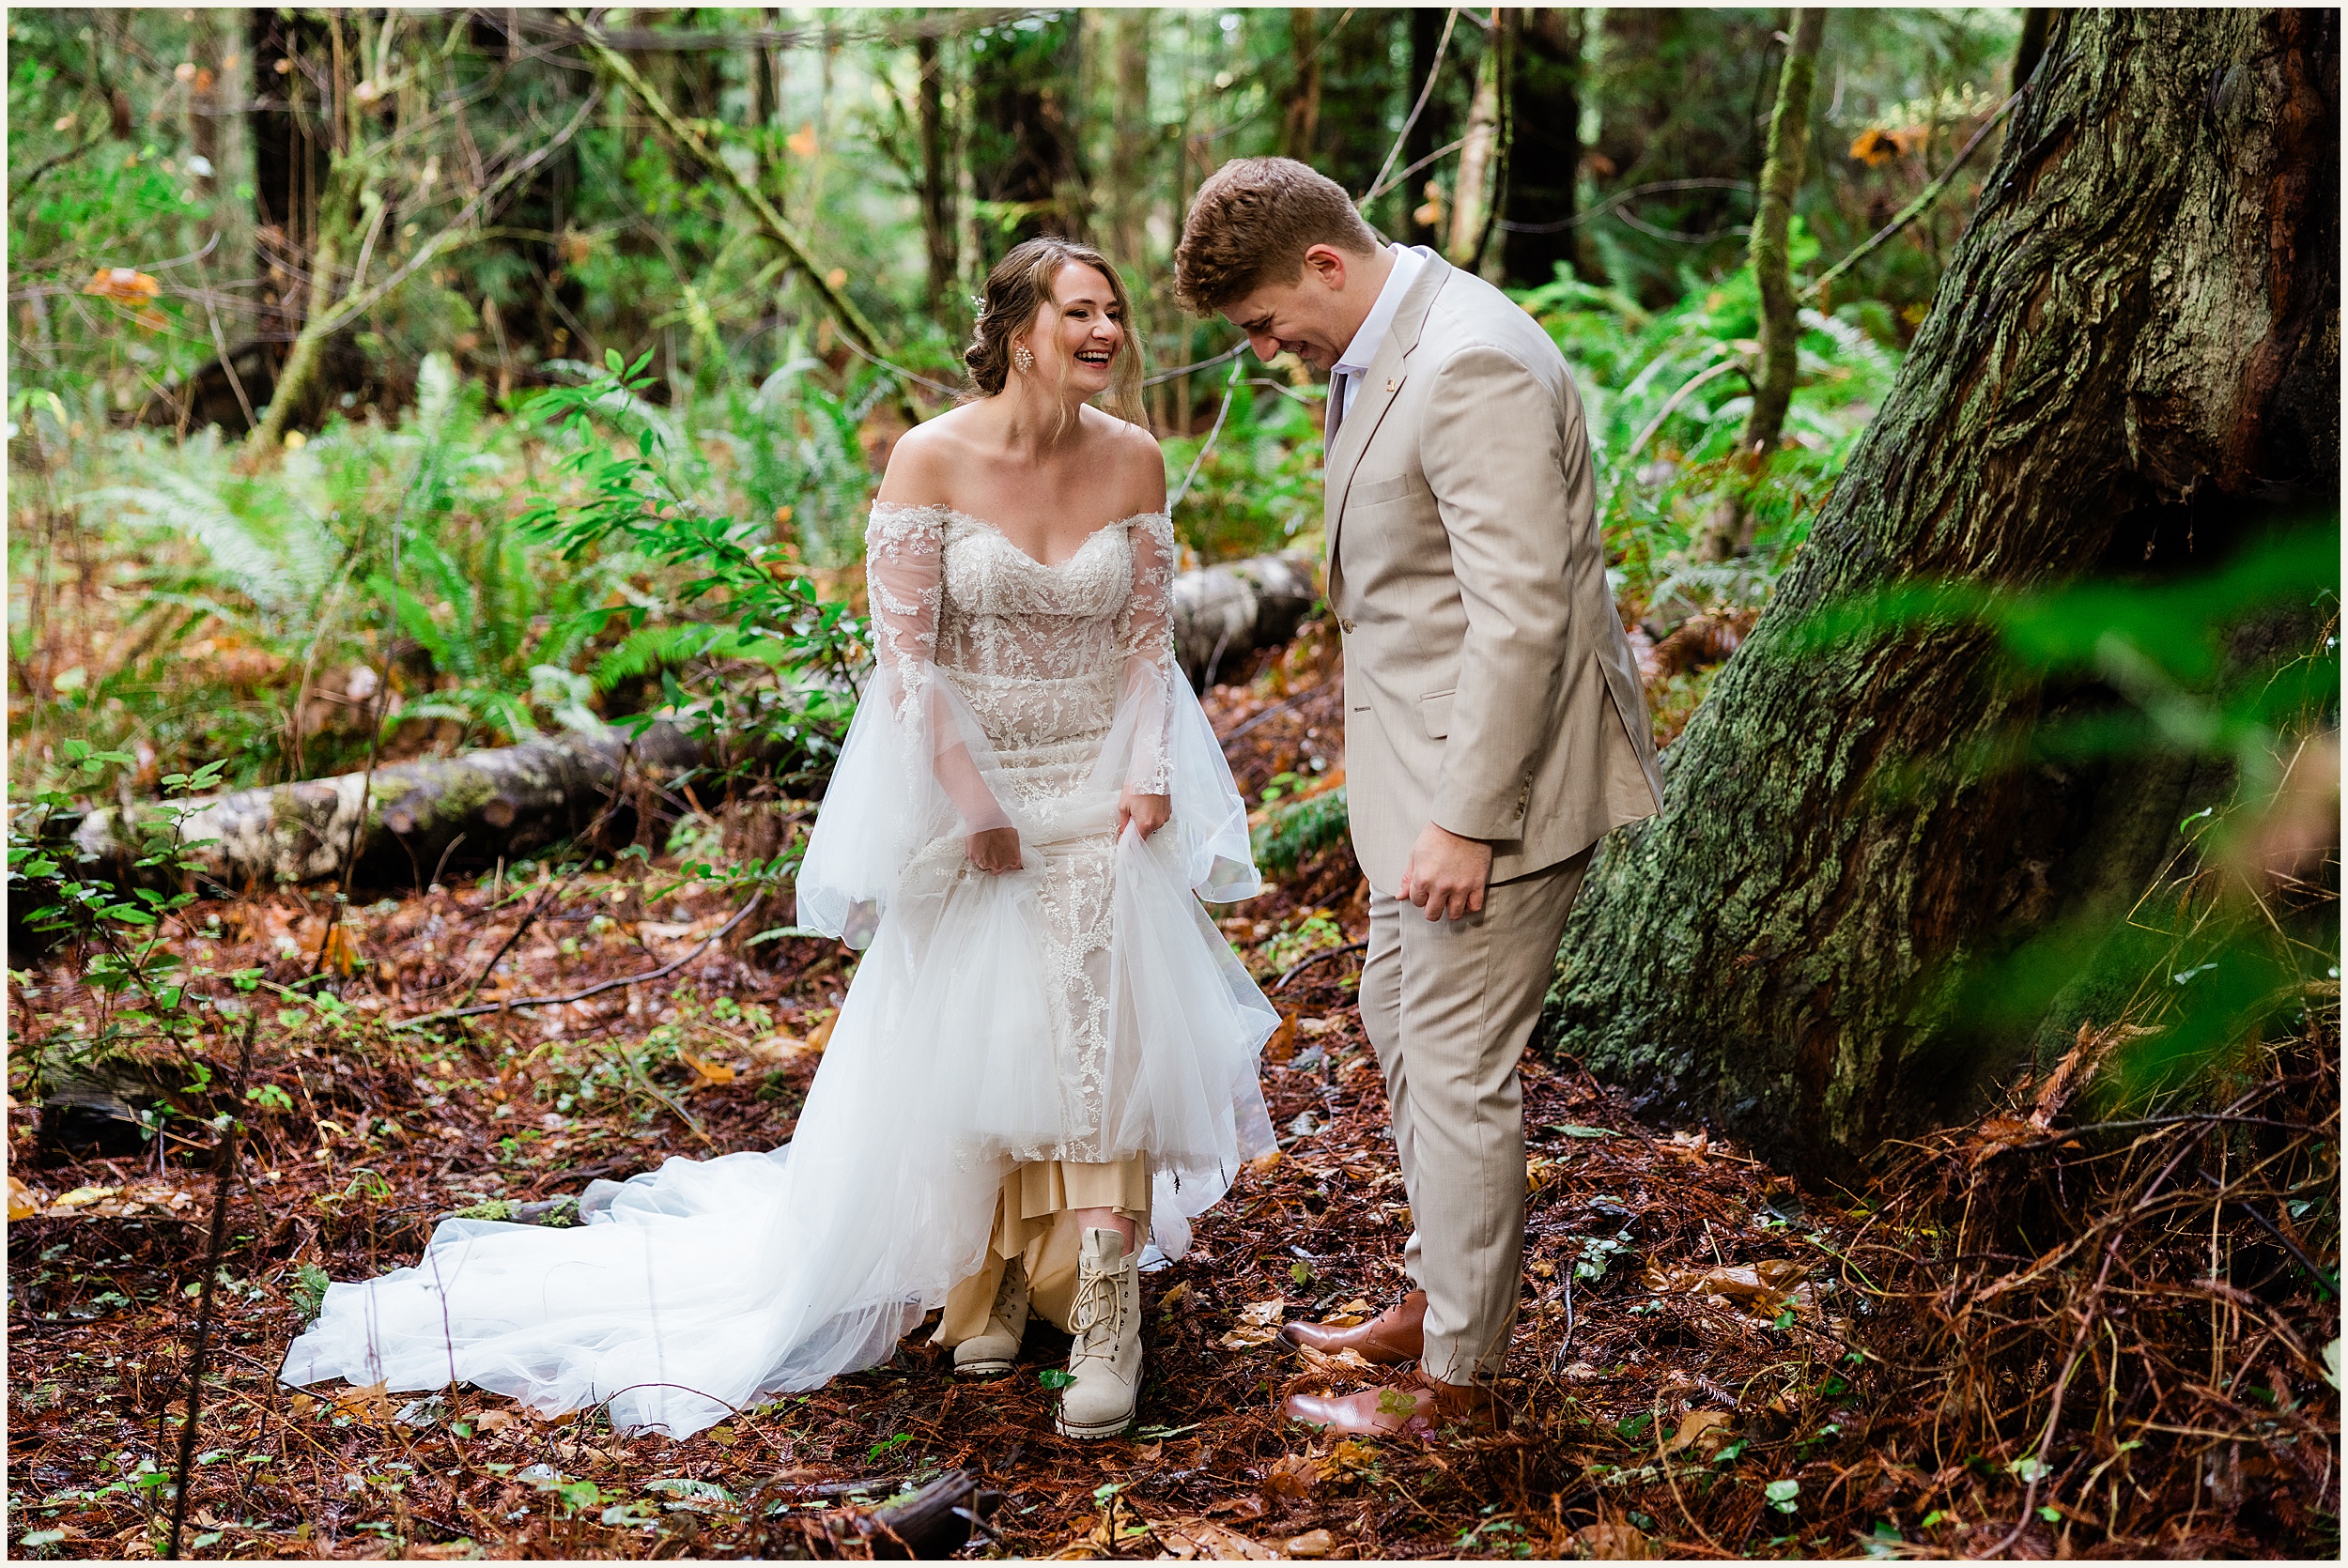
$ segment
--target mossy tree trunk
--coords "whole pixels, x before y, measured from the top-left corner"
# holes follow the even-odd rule
[[[1790,224],[1794,200],[1801,185],[1810,133],[1810,110],[1826,11],[1815,7],[1796,9],[1768,139],[1768,148],[1749,251],[1761,301],[1761,319],[1751,405],[1738,444],[1747,475],[1757,479],[1778,448],[1796,379],[1800,329],[1790,254]],[[1705,560],[1721,561],[1751,548],[1753,525],[1748,497],[1741,487],[1721,500],[1698,552]]]
[[[2036,83],[1898,379],[1765,616],[1666,758],[1663,814],[1605,845],[1564,942],[1552,1015],[1557,1043],[1606,1078],[1642,1087],[1657,1114],[1707,1114],[1768,1148],[1849,1157],[1905,1129],[1963,1114],[2033,1042],[1982,1035],[1952,1017],[1953,973],[2062,916],[2136,896],[2170,852],[2178,820],[2226,785],[2211,765],[2151,758],[1962,776],[1953,767],[1897,796],[1880,787],[1893,765],[1954,759],[1974,744],[2071,705],[2112,700],[2093,688],[2031,694],[2002,683],[1987,639],[1961,631],[1905,633],[1800,658],[1788,653],[1788,628],[1831,600],[1917,575],[2029,586],[2073,576],[2202,571],[2282,506],[2336,503],[2338,477],[2338,13],[2325,11],[2109,9],[2056,12]],[[2038,1040],[2080,1022],[2046,1017]]]

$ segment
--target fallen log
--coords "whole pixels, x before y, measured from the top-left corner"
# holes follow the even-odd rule
[[[701,743],[663,721],[633,740],[616,730],[595,737],[570,736],[379,767],[373,772],[247,790],[188,802],[180,835],[208,879],[230,889],[326,881],[338,875],[358,829],[356,884],[369,885],[428,882],[462,842],[468,864],[513,857],[586,830],[630,779],[659,778],[702,761]],[[74,848],[125,880],[146,848],[146,833],[126,830],[120,810],[93,810],[71,830]]]
[[[1173,627],[1179,663],[1195,686],[1202,689],[1218,676],[1228,676],[1249,653],[1288,641],[1321,597],[1312,555],[1290,550],[1180,574],[1172,586]]]
[[[594,738],[569,736],[380,767],[374,771],[243,791],[186,802],[182,837],[208,881],[231,890],[327,881],[338,876],[358,830],[355,886],[425,885],[449,865],[469,868],[518,856],[585,831],[627,782],[669,776],[705,761],[698,740],[664,720],[633,742],[615,730]],[[1172,628],[1180,664],[1196,685],[1233,673],[1248,653],[1287,641],[1320,598],[1312,557],[1293,550],[1182,573],[1172,586]],[[118,881],[131,881],[137,861],[149,852],[144,833],[126,830],[121,812],[110,807],[60,825],[79,852]],[[149,823],[161,807],[138,807]]]

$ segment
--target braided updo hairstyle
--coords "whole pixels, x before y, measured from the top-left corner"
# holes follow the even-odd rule
[[[1073,262],[1093,268],[1108,280],[1126,336],[1115,359],[1106,402],[1110,412],[1135,423],[1142,419],[1140,339],[1135,327],[1130,299],[1120,275],[1104,254],[1089,245],[1058,237],[1041,237],[1015,245],[989,272],[973,337],[963,357],[978,396],[990,397],[1002,392],[1011,374],[1014,343],[1030,331],[1043,313],[1052,303],[1054,283],[1062,269]],[[1039,357],[1036,373],[1054,374],[1064,383],[1070,366],[1064,356],[1056,363]]]

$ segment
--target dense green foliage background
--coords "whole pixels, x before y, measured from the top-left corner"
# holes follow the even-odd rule
[[[64,736],[137,757],[129,783],[215,760],[244,783],[353,767],[378,718],[393,753],[456,747],[634,711],[660,696],[664,669],[724,660],[723,641],[660,632],[725,613],[679,601],[668,569],[615,546],[563,561],[515,519],[571,500],[557,438],[522,415],[534,393],[649,352],[645,409],[675,438],[701,505],[763,530],[828,591],[854,600],[864,500],[907,414],[944,407],[983,267],[1024,232],[1082,232],[1120,257],[1140,298],[1152,397],[1186,544],[1206,560],[1316,542],[1320,390],[1298,365],[1213,362],[1234,337],[1171,306],[1167,260],[1189,192],[1227,156],[1293,151],[1361,190],[1390,171],[1366,212],[1389,235],[1432,240],[1522,295],[1574,363],[1590,407],[1625,613],[1659,637],[1697,610],[1755,607],[1892,375],[1989,157],[1972,160],[1943,201],[1812,304],[1787,449],[1753,497],[1762,528],[1750,557],[1705,563],[1690,548],[1727,469],[1758,317],[1743,249],[1784,17],[1769,10],[778,11],[692,9],[604,12],[598,24],[682,116],[786,215],[813,261],[874,325],[890,367],[853,350],[799,269],[552,12],[21,11],[10,16],[10,776],[50,782]],[[1797,273],[1814,277],[1921,191],[2003,100],[2020,13],[1955,8],[1835,12],[1829,25],[1797,238]],[[239,443],[319,290],[375,296],[326,354],[321,389],[280,449]],[[1458,189],[1481,82],[1502,112],[1481,185]],[[1707,678],[1695,670],[1658,696],[1674,732]],[[330,276],[306,269],[339,210],[349,218]],[[1563,138],[1581,153],[1568,178],[1537,165]],[[607,609],[641,610],[631,649]],[[1497,222],[1453,223],[1460,201]]]

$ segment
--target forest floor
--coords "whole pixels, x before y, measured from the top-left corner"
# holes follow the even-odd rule
[[[1056,1436],[1044,1374],[1063,1361],[1067,1340],[1039,1323],[1013,1376],[962,1382],[919,1331],[883,1366],[746,1411],[686,1441],[616,1436],[595,1411],[549,1423],[486,1395],[279,1387],[273,1375],[322,1277],[354,1281],[414,1260],[435,1220],[472,1206],[550,1200],[667,1159],[771,1147],[790,1134],[846,977],[846,950],[816,940],[710,941],[734,907],[708,889],[646,904],[613,872],[517,884],[494,876],[362,906],[340,1008],[264,1007],[243,1170],[222,1272],[188,1524],[191,1555],[230,1557],[678,1557],[824,1553],[885,1498],[961,1468],[1002,1499],[966,1555],[1296,1557],[1799,1555],[2089,1555],[2133,1537],[2081,1500],[2053,1508],[1979,1453],[1935,1473],[1918,1437],[1932,1401],[1862,1346],[1872,1281],[1851,1259],[1880,1198],[1792,1179],[1696,1129],[1655,1128],[1570,1062],[1526,1063],[1528,1250],[1522,1321],[1500,1389],[1517,1422],[1501,1436],[1339,1441],[1279,1416],[1287,1392],[1374,1382],[1365,1369],[1287,1349],[1272,1333],[1285,1316],[1377,1311],[1399,1295],[1408,1213],[1386,1130],[1384,1084],[1352,1003],[1366,918],[1349,853],[1336,844],[1223,925],[1267,987],[1287,1019],[1266,1053],[1262,1087],[1283,1146],[1245,1171],[1182,1260],[1145,1276],[1147,1376],[1138,1428],[1126,1438],[1081,1443]],[[108,1159],[45,1146],[33,1107],[9,1100],[8,1531],[20,1555],[145,1558],[162,1551],[210,1204],[209,1132]],[[2169,1549],[2267,1552],[2331,1531],[2338,1407],[2269,1357],[2265,1437],[2233,1437],[2232,1498],[2139,1483]],[[1243,790],[1334,776],[1337,695],[1297,668],[1290,680],[1215,689],[1209,713],[1224,734],[1259,718],[1231,752]],[[292,890],[192,908],[189,962],[298,979],[323,936],[323,903]],[[62,953],[12,977],[9,1017],[18,1049],[99,1005]],[[683,961],[660,980],[424,1032],[387,1025],[454,1002],[563,992]],[[1962,1496],[1979,1506],[1926,1512],[1918,1499]]]

